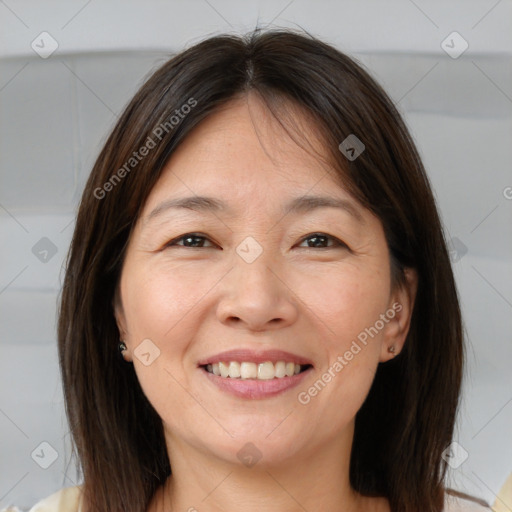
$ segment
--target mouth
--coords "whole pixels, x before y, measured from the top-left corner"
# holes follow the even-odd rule
[[[250,361],[220,361],[199,366],[206,372],[224,379],[254,380],[258,380],[262,381],[276,379],[282,379],[303,373],[313,366],[310,364],[298,364],[291,361],[284,361],[266,361],[258,363]]]
[[[214,388],[239,398],[254,400],[274,397],[294,388],[300,384],[314,368],[312,361],[296,354],[275,349],[260,350],[248,349],[235,349],[208,357],[198,362],[198,368]]]
[[[258,350],[241,348],[227,351],[208,357],[198,362],[198,366],[208,373],[225,379],[258,380],[267,380],[288,378],[304,372],[313,366],[312,361],[299,355],[276,349]]]

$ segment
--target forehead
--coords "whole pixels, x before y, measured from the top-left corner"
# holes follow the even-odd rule
[[[311,191],[316,193],[334,191],[339,195],[348,196],[328,161],[325,149],[312,122],[296,108],[288,108],[285,118],[286,130],[259,98],[249,95],[230,102],[204,120],[189,134],[172,155],[148,199],[145,211],[175,192],[184,195],[220,195],[230,200],[246,200],[248,195],[254,200],[268,201],[270,192],[278,191],[290,197]]]

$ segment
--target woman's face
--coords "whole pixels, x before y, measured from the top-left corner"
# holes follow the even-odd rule
[[[341,188],[317,159],[295,144],[256,98],[250,95],[229,105],[200,124],[173,154],[147,201],[130,240],[122,273],[116,318],[142,389],[162,419],[169,446],[186,447],[234,463],[248,455],[270,464],[314,453],[343,436],[350,438],[355,416],[368,393],[378,364],[393,357],[386,349],[393,344],[398,354],[407,332],[410,308],[406,291],[391,289],[389,251],[380,221]],[[303,128],[311,138],[314,131],[302,120]],[[298,363],[302,373],[294,374]]]

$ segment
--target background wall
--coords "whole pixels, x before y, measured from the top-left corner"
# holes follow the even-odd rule
[[[63,263],[73,230],[74,216],[81,191],[102,142],[124,106],[146,76],[174,52],[218,32],[245,32],[257,26],[302,27],[360,60],[390,93],[410,126],[431,177],[451,245],[454,267],[465,315],[469,358],[449,481],[452,486],[492,501],[512,468],[512,346],[510,334],[512,325],[512,0],[431,1],[423,0],[363,1],[291,0],[267,1],[204,0],[180,1],[64,1],[6,0],[0,2],[0,234],[2,245],[0,275],[0,433],[0,508],[14,502],[23,508],[58,489],[80,482],[70,458],[69,434],[64,414],[55,341],[56,306],[63,273]]]

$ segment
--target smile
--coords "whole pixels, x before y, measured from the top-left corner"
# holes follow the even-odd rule
[[[267,361],[259,363],[242,361],[242,362],[233,361],[227,362],[221,362],[204,365],[203,368],[209,373],[222,378],[231,379],[239,379],[270,380],[275,378],[280,379],[296,375],[308,369],[311,365],[302,365],[291,362],[279,361],[275,362]]]

